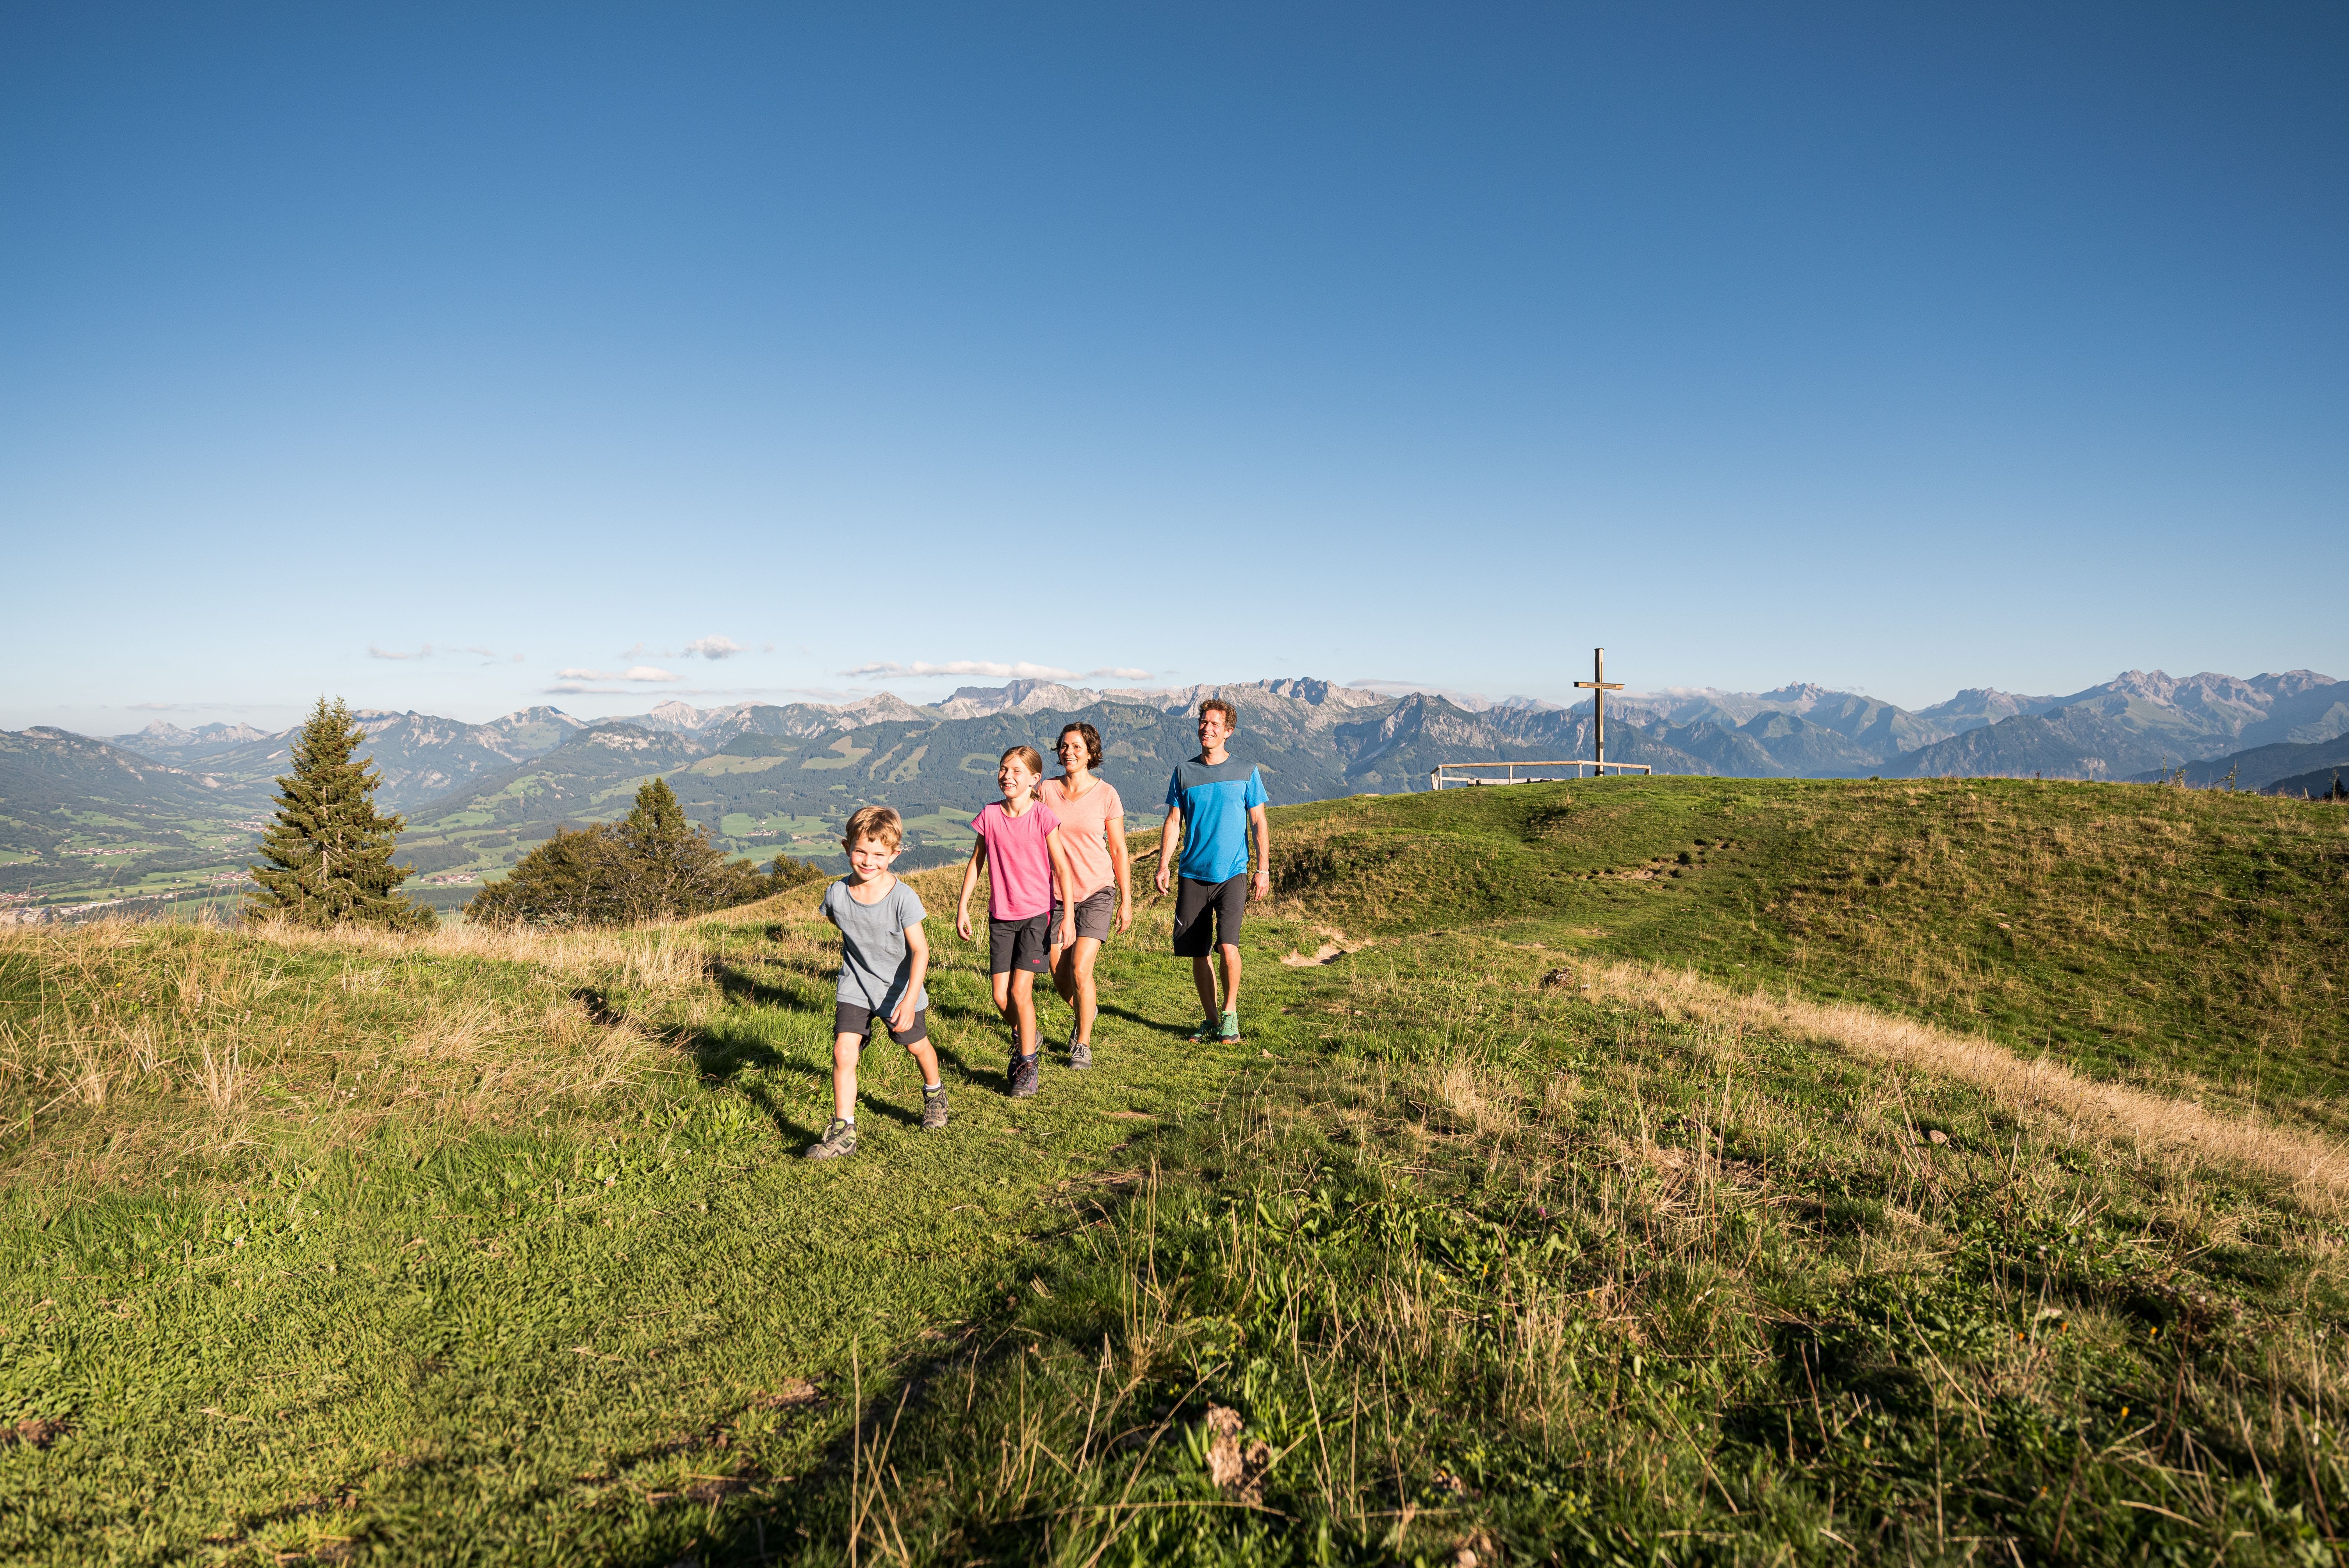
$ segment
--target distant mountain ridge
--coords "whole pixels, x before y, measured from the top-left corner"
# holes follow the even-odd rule
[[[423,896],[453,904],[559,825],[616,818],[645,778],[667,775],[690,812],[737,853],[828,856],[845,810],[871,800],[898,805],[918,855],[960,852],[968,817],[993,796],[994,758],[1011,744],[1050,745],[1061,723],[1082,719],[1104,734],[1107,775],[1138,814],[1154,811],[1173,762],[1192,752],[1195,703],[1220,695],[1242,715],[1237,751],[1260,763],[1276,802],[1422,789],[1439,762],[1568,760],[1593,754],[1591,707],[1342,685],[1313,676],[1243,683],[1097,690],[1036,679],[961,690],[921,707],[885,692],[848,704],[746,702],[709,708],[666,701],[647,713],[592,722],[542,706],[478,725],[410,711],[362,710],[383,805],[409,817],[401,859],[435,879]],[[2004,774],[2126,780],[2186,767],[2187,781],[2321,793],[2349,741],[2349,686],[2307,669],[2245,677],[2133,671],[2067,696],[2025,696],[1977,687],[1919,711],[1808,683],[1762,692],[1628,693],[1609,700],[1609,758],[1673,773],[1761,778]],[[234,882],[289,760],[292,735],[219,723],[187,729],[160,720],[107,742],[44,727],[0,736],[0,904]]]

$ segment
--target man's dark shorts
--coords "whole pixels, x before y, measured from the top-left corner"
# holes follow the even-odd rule
[[[1048,972],[1050,914],[1042,913],[1021,920],[989,920],[990,975],[1023,970],[1040,974]]]
[[[1105,944],[1112,934],[1117,889],[1112,884],[1079,901],[1074,909],[1075,935],[1079,939],[1090,938]],[[1050,937],[1058,942],[1062,905],[1056,897],[1051,910]]]
[[[1173,952],[1178,956],[1198,957],[1209,955],[1218,945],[1237,945],[1247,900],[1248,874],[1243,873],[1216,884],[1182,877],[1178,882],[1173,935]]]
[[[927,1040],[926,1008],[916,1009],[911,1027],[902,1033],[888,1026],[888,1017],[855,1004],[837,1000],[835,1009],[835,1034],[867,1037],[873,1025],[877,1021],[885,1027],[895,1043],[909,1047]]]

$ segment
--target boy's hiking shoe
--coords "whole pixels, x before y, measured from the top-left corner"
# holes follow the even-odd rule
[[[1040,1054],[1023,1055],[1014,1052],[1009,1067],[1009,1092],[1014,1098],[1034,1096],[1039,1090],[1039,1068]]]
[[[1074,1042],[1070,1046],[1069,1066],[1075,1069],[1087,1069],[1092,1066],[1092,1053],[1089,1043]]]
[[[856,1147],[856,1130],[854,1123],[845,1119],[834,1117],[823,1136],[803,1156],[809,1160],[828,1160],[854,1153]]]
[[[1244,1044],[1244,1037],[1240,1032],[1238,1016],[1236,1011],[1226,1010],[1221,1016],[1216,1032],[1217,1043],[1227,1046]]]
[[[935,1130],[946,1128],[948,1122],[947,1092],[943,1085],[935,1089],[924,1088],[921,1126],[924,1130]]]
[[[1185,1037],[1185,1043],[1199,1045],[1220,1043],[1223,1037],[1220,1020],[1212,1019],[1204,1023]]]

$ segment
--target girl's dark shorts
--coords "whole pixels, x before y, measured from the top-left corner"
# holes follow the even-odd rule
[[[1237,945],[1247,899],[1248,877],[1246,872],[1216,884],[1186,878],[1179,879],[1173,931],[1173,952],[1176,956],[1205,957],[1220,945]]]
[[[1049,913],[1042,913],[1021,920],[989,920],[990,975],[1024,970],[1039,974],[1048,972],[1050,917]]]
[[[835,1034],[867,1037],[874,1025],[877,1023],[887,1028],[887,1016],[852,1003],[838,1000],[835,1010]],[[902,1033],[893,1028],[886,1029],[892,1040],[898,1045],[909,1047],[927,1040],[926,1007],[916,1011],[911,1027]]]

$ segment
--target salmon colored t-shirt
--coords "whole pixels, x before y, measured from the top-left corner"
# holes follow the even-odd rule
[[[1115,866],[1106,830],[1110,821],[1123,821],[1123,810],[1117,790],[1107,780],[1096,777],[1093,786],[1081,796],[1070,793],[1062,779],[1047,779],[1039,792],[1062,826],[1062,847],[1070,858],[1071,872],[1080,901],[1116,883]]]

